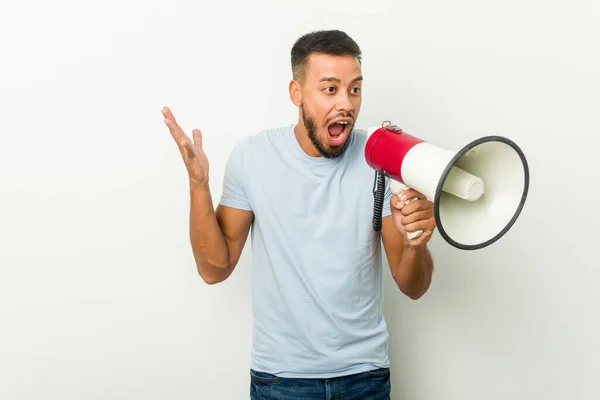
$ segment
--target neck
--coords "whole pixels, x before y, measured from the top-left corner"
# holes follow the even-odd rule
[[[323,157],[317,150],[312,143],[308,136],[308,132],[301,117],[299,117],[298,121],[294,129],[294,134],[298,143],[303,151],[309,156],[314,157]]]

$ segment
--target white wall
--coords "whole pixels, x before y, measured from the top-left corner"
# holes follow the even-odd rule
[[[491,247],[477,252],[456,251],[436,236],[431,246],[436,262],[433,286],[424,298],[414,303],[398,293],[387,272],[387,318],[390,325],[394,399],[428,400],[513,399],[591,399],[600,397],[600,273],[597,246],[600,121],[600,4],[599,0],[391,1],[311,1],[292,5],[276,2],[107,1],[99,2],[2,0],[0,12],[0,398],[9,400],[52,399],[248,399],[251,328],[249,245],[235,274],[223,284],[207,287],[196,274],[188,241],[188,198],[186,174],[177,149],[162,122],[160,107],[169,105],[186,129],[201,128],[210,162],[214,201],[218,199],[225,160],[235,141],[266,127],[293,122],[297,112],[288,100],[289,50],[296,37],[314,28],[343,28],[364,48],[365,92],[360,124],[366,127],[390,118],[406,130],[436,144],[455,149],[484,134],[505,134],[525,150],[531,169],[530,196],[520,219],[508,235]]]

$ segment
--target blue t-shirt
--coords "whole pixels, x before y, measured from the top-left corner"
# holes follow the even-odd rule
[[[383,312],[382,255],[380,235],[372,227],[374,170],[367,165],[364,156],[364,148],[367,138],[366,132],[355,129],[349,139],[350,144],[343,156],[333,159],[309,156],[301,148],[294,135],[294,125],[264,131],[246,138],[237,143],[228,160],[224,177],[221,205],[253,211],[255,218],[251,229],[252,261],[253,341],[251,365],[253,369],[285,377],[324,378],[356,373],[389,366],[387,341],[388,334]],[[389,201],[391,194],[388,187],[384,203],[383,216],[390,215]]]

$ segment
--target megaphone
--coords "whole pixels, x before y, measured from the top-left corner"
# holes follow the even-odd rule
[[[521,149],[510,139],[500,136],[485,136],[472,141],[457,151],[440,148],[407,133],[389,121],[384,121],[381,126],[369,128],[364,154],[368,165],[375,170],[376,180],[375,201],[373,225],[375,230],[381,230],[381,211],[385,188],[385,178],[388,178],[391,192],[397,196],[409,188],[413,188],[427,197],[434,205],[434,215],[438,231],[445,241],[456,248],[464,250],[476,250],[488,246],[504,236],[517,220],[525,204],[529,187],[529,170],[527,161]],[[408,232],[409,237],[418,237],[423,231]]]

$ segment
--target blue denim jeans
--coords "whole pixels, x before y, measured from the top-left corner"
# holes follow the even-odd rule
[[[389,400],[391,387],[390,380],[390,372],[387,367],[371,371],[352,375],[326,379],[307,379],[285,378],[257,371],[251,369],[250,400],[373,400]]]

